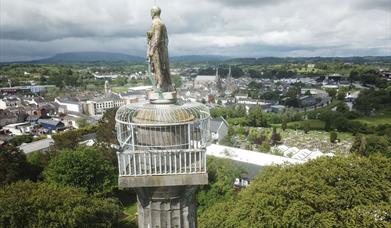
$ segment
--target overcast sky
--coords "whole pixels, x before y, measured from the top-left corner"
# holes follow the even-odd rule
[[[374,55],[391,55],[391,0],[157,0],[157,4],[162,8],[162,18],[168,29],[170,41],[170,55],[220,55],[238,57],[289,56],[351,56]],[[154,4],[154,0],[0,0],[0,61],[26,60],[47,57],[57,53],[87,51],[99,51],[116,52],[144,56],[146,51],[146,41],[145,34],[151,23],[149,11]]]

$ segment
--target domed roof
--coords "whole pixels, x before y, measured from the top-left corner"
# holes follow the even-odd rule
[[[146,103],[139,103],[131,104],[124,106],[120,107],[116,114],[116,121],[120,123],[140,125],[170,125],[190,122],[202,119],[210,118],[209,110],[204,104],[192,102],[190,103],[162,105]]]

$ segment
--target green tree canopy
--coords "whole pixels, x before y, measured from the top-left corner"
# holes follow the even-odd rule
[[[117,137],[116,138],[115,124],[116,124],[115,120],[115,116],[118,109],[119,108],[114,108],[106,110],[101,120],[100,120],[98,128],[96,132],[97,134],[97,141],[101,143],[114,144],[118,144]]]
[[[101,152],[94,148],[79,147],[75,150],[66,150],[60,151],[59,155],[54,158],[49,164],[47,168],[44,172],[45,179],[49,182],[61,186],[69,186],[78,187],[84,189],[89,193],[103,192],[108,191],[116,184],[116,168],[107,160],[106,160]]]
[[[208,157],[207,165],[208,173],[209,185],[203,186],[199,189],[197,197],[198,205],[198,211],[202,213],[203,210],[215,204],[215,203],[224,201],[232,198],[236,194],[233,185],[235,178],[240,177],[245,173],[244,169],[236,165],[230,160],[212,157]]]
[[[77,147],[81,139],[81,132],[77,130],[73,130],[71,131],[66,131],[56,134],[53,135],[54,144],[57,149],[73,149]]]
[[[0,147],[0,186],[19,180],[26,179],[29,177],[29,173],[30,167],[27,161],[24,153],[17,148],[11,145],[7,145]]]
[[[199,221],[200,227],[331,227],[335,226],[346,227],[389,227],[391,223],[391,178],[391,160],[381,156],[364,157],[358,156],[338,157],[324,157],[299,165],[269,167],[262,171],[249,187],[241,192],[236,198],[217,203],[201,214]]]
[[[72,228],[85,227],[117,227],[119,218],[121,214],[120,208],[115,201],[108,199],[101,199],[79,191],[78,189],[70,187],[61,187],[47,184],[43,182],[35,183],[29,181],[25,182],[19,182],[0,188],[0,224],[4,227],[68,227]]]

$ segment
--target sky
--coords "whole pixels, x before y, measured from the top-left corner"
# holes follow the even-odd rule
[[[186,55],[219,55],[235,57],[258,57],[273,56],[277,57],[320,56],[366,56],[391,55],[391,0],[156,0],[162,10],[162,18],[168,29],[170,42],[169,51],[171,56]],[[58,53],[93,51],[122,53],[140,56],[146,56],[146,33],[151,26],[150,9],[154,4],[154,0],[0,0],[0,62],[37,59],[51,56]]]

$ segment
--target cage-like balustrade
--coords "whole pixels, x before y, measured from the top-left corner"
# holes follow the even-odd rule
[[[121,107],[117,112],[116,117],[116,123],[117,137],[122,149],[118,154],[119,176],[122,177],[131,176],[135,177],[142,176],[151,176],[174,175],[206,173],[206,147],[210,140],[209,119],[210,117],[209,110],[205,105],[198,103],[191,103],[167,105],[154,105],[146,103],[132,104]]]

